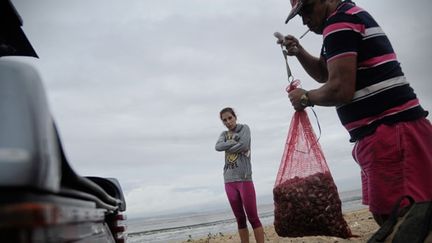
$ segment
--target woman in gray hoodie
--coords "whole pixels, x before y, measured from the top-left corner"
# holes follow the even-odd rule
[[[263,228],[258,216],[257,210],[255,189],[252,180],[252,172],[250,159],[251,155],[250,146],[251,142],[250,131],[249,127],[245,124],[237,124],[237,118],[233,109],[229,107],[220,110],[220,117],[223,123],[228,129],[228,130],[221,133],[215,147],[217,151],[225,151],[225,157],[224,174],[225,190],[230,204],[237,221],[240,238],[242,243],[249,243],[249,235],[246,218],[248,219],[253,229],[255,238],[257,243],[264,243],[264,233]]]

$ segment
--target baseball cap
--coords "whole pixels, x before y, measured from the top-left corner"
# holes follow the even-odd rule
[[[301,9],[303,5],[303,0],[290,0],[292,7],[292,8],[285,22],[285,24],[287,24],[289,20],[290,20],[298,14]]]

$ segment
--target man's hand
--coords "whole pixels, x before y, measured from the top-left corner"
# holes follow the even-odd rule
[[[301,96],[305,94],[306,92],[306,90],[299,88],[295,88],[297,89],[294,89],[288,93],[288,96],[291,102],[293,107],[296,111],[300,111],[305,109],[306,107],[301,104]]]
[[[287,55],[292,56],[297,56],[301,47],[299,43],[298,39],[291,35],[284,36],[280,33],[279,32],[275,32],[274,35],[278,40],[277,39],[277,44],[284,46],[286,49],[286,51]]]

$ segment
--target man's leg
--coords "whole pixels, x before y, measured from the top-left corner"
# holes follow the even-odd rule
[[[387,218],[398,199],[406,193],[404,178],[404,165],[403,148],[400,136],[400,132],[396,125],[380,125],[374,133],[364,138],[357,143],[353,150],[354,157],[359,164],[362,170],[362,179],[363,203],[369,205],[369,209],[373,215],[377,224],[382,225]]]
[[[375,221],[380,225],[389,217],[390,210],[401,196],[406,195],[411,195],[415,201],[427,201],[432,199],[431,183],[430,176],[432,173],[432,154],[430,149],[432,146],[432,127],[430,123],[427,119],[424,118],[413,121],[403,122],[389,126],[381,125],[377,130],[372,138],[369,142],[369,148],[366,155],[360,156],[365,160],[370,162],[362,163],[361,159],[359,163],[365,165],[368,176],[370,203],[369,201],[370,208],[374,216]],[[403,208],[409,204],[403,201],[400,206]],[[405,211],[401,209],[401,214]]]
[[[373,214],[373,217],[376,222],[379,226],[382,226],[384,222],[388,219],[389,215],[377,214]]]

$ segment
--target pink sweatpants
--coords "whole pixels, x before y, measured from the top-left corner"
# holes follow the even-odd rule
[[[230,204],[237,221],[238,229],[243,229],[247,227],[246,216],[252,226],[253,229],[260,227],[262,225],[258,217],[256,201],[256,196],[253,181],[243,181],[241,182],[235,182],[225,183],[225,190]]]
[[[353,150],[353,156],[360,166],[362,171],[361,175],[362,183],[363,203],[369,206],[370,211],[375,214],[389,214],[393,206],[402,195],[410,194],[417,201],[423,201],[432,200],[432,125],[425,117],[417,120],[389,125],[380,125],[377,129],[375,133],[358,141]]]

